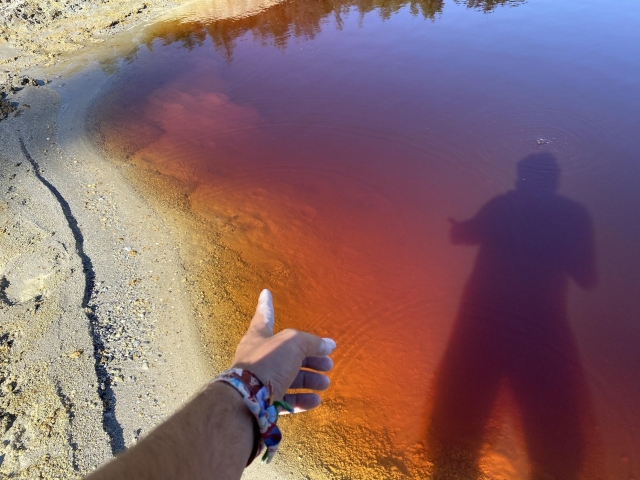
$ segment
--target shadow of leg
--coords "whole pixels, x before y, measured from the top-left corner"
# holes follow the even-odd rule
[[[568,361],[565,355],[554,354],[543,358],[539,355],[528,367],[528,373],[511,378],[514,392],[521,411],[528,451],[532,466],[532,479],[552,479],[573,480],[579,478],[585,456],[585,435],[582,427],[580,389],[580,369],[578,364]]]
[[[455,330],[441,364],[437,382],[435,402],[429,429],[429,445],[430,457],[434,464],[433,480],[468,480],[480,478],[480,472],[478,468],[478,456],[483,440],[486,428],[502,377],[502,371],[495,351],[485,335],[475,329]]]

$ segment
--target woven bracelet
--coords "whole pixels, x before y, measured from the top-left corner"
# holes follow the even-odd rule
[[[282,440],[282,435],[277,425],[278,416],[283,409],[293,414],[293,409],[287,402],[274,400],[272,386],[269,380],[265,386],[252,372],[238,368],[233,368],[221,373],[209,383],[223,382],[233,386],[240,394],[244,403],[256,419],[260,436],[257,448],[254,448],[254,452],[249,460],[248,465],[257,457],[262,450],[267,448],[261,460],[269,464],[275,454]]]

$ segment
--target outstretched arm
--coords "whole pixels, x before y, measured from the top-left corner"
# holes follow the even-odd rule
[[[137,445],[124,453],[90,476],[87,480],[126,479],[227,479],[239,479],[252,451],[254,444],[254,418],[235,389],[224,383],[214,383],[198,394],[188,404],[153,431]],[[335,342],[307,333],[288,329],[273,335],[274,313],[271,295],[267,289],[260,294],[258,307],[247,332],[241,340],[234,357],[233,366],[249,370],[263,382],[271,381],[275,398],[283,398],[298,411],[308,410],[320,405],[320,397],[314,393],[285,395],[288,388],[301,388],[320,391],[328,388],[329,380],[322,372],[330,371],[334,363],[328,356],[335,349]]]
[[[498,226],[496,223],[499,219],[504,208],[505,199],[505,195],[500,195],[492,199],[482,206],[475,216],[465,221],[458,221],[450,217],[448,218],[450,225],[450,239],[452,244],[457,245],[461,244],[468,245],[476,245],[482,243],[486,240],[488,234]]]

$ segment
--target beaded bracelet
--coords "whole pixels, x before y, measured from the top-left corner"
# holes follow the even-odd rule
[[[255,417],[260,434],[259,442],[251,456],[247,465],[251,463],[266,446],[266,450],[262,458],[263,462],[269,463],[275,454],[282,440],[282,435],[277,425],[278,416],[283,409],[293,414],[293,408],[285,401],[274,400],[272,386],[269,380],[265,386],[252,372],[238,368],[231,368],[212,380],[210,384],[221,382],[227,383],[236,389],[242,397],[244,403]]]

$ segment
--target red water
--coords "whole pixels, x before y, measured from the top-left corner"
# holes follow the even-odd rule
[[[535,2],[499,5],[488,14],[459,2],[362,6],[363,16],[348,4],[290,2],[241,21],[165,24],[157,31],[163,36],[122,69],[110,99],[120,102],[101,123],[107,142],[135,145],[134,161],[191,183],[190,208],[225,232],[222,240],[242,254],[248,268],[259,272],[274,293],[278,326],[301,328],[338,341],[331,387],[326,396],[336,430],[321,434],[329,443],[346,434],[349,446],[340,463],[325,462],[347,478],[366,478],[354,473],[369,444],[354,434],[360,426],[384,437],[395,464],[378,451],[378,476],[419,476],[408,463],[421,463],[438,478],[476,478],[476,466],[494,478],[634,478],[640,474],[640,175],[638,131],[640,124],[640,7],[634,2]],[[516,167],[531,154],[518,178]],[[559,190],[552,189],[554,176],[559,176]]]

